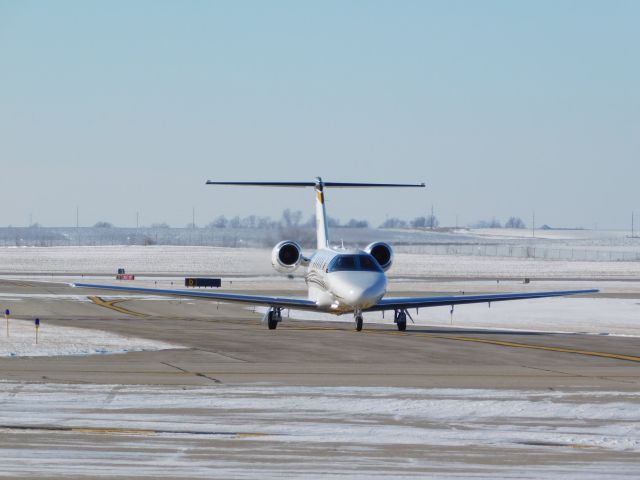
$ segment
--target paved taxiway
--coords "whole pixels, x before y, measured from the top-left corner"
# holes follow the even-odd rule
[[[362,333],[355,332],[350,322],[304,322],[285,319],[276,331],[269,331],[260,323],[260,316],[243,307],[202,301],[168,300],[110,300],[101,292],[73,289],[61,285],[5,281],[1,286],[4,292],[20,293],[81,294],[93,299],[94,303],[65,300],[25,298],[11,307],[18,317],[41,316],[44,329],[47,323],[105,330],[120,334],[173,342],[185,347],[181,349],[79,358],[72,357],[0,359],[0,376],[6,379],[114,383],[171,384],[206,384],[215,381],[227,384],[265,382],[289,385],[355,385],[359,386],[535,388],[557,387],[638,388],[640,384],[640,338],[599,335],[568,334],[413,327],[404,333],[396,331],[394,325],[367,325]]]
[[[624,475],[638,467],[636,451],[608,450],[570,440],[520,442],[515,450],[505,452],[501,442],[483,444],[480,437],[462,453],[458,444],[434,445],[427,449],[418,442],[383,442],[375,448],[358,440],[330,443],[284,441],[242,437],[243,433],[262,435],[283,419],[274,412],[253,423],[251,410],[228,434],[184,438],[193,427],[175,427],[188,412],[188,396],[182,409],[171,411],[172,426],[163,432],[162,426],[122,422],[113,428],[120,415],[154,415],[161,420],[166,412],[158,405],[146,411],[144,403],[114,412],[109,405],[121,389],[136,385],[167,389],[164,394],[176,399],[183,388],[226,388],[256,385],[287,388],[343,387],[356,388],[494,389],[523,392],[523,399],[533,391],[593,392],[593,402],[616,403],[616,395],[637,393],[640,389],[640,338],[588,335],[414,327],[402,334],[392,325],[366,325],[364,332],[355,332],[351,323],[286,321],[273,332],[260,324],[260,317],[247,308],[201,301],[164,299],[114,301],[101,292],[73,289],[57,284],[7,280],[0,282],[0,291],[20,295],[43,293],[51,296],[7,300],[9,308],[20,318],[41,317],[44,329],[49,324],[70,325],[171,342],[183,346],[179,349],[84,357],[0,358],[0,380],[5,381],[5,400],[30,393],[22,386],[32,384],[70,384],[69,398],[83,395],[83,385],[101,391],[111,401],[89,405],[65,405],[61,416],[54,403],[51,417],[38,423],[51,429],[34,429],[19,419],[5,426],[0,446],[6,453],[3,463],[17,461],[13,474],[39,476],[48,466],[57,475],[75,474],[79,476],[106,475],[125,456],[129,468],[112,470],[113,476],[161,476],[158,469],[136,469],[135,442],[157,432],[155,440],[140,447],[140,458],[153,463],[183,455],[184,459],[166,470],[168,476],[216,477],[215,468],[223,458],[228,469],[219,470],[219,477],[247,474],[259,468],[272,475],[362,474],[364,478],[373,473],[391,477],[424,473],[491,476],[512,475],[519,465],[528,465],[528,472],[548,472],[559,474],[608,472],[592,468],[597,462]],[[79,463],[72,472],[52,459],[41,464],[24,458],[45,445],[54,445]],[[399,413],[380,420],[380,425],[414,429],[417,423]],[[222,424],[229,414],[219,410],[202,419],[209,425]],[[92,303],[56,298],[52,294],[94,296]],[[335,419],[335,412],[321,418],[311,416],[315,425]],[[106,446],[112,446],[113,458],[94,455]],[[374,419],[363,417],[359,421],[372,424],[371,436],[376,434]],[[189,456],[198,461],[196,470],[189,471]],[[526,419],[519,427],[527,429],[536,419]],[[241,463],[244,455],[254,455],[249,463]],[[73,449],[82,449],[83,455],[74,458]],[[304,390],[305,397],[315,396],[314,390]],[[518,421],[509,420],[510,429],[518,427]],[[560,467],[570,461],[574,469]]]

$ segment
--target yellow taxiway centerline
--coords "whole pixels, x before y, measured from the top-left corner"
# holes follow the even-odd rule
[[[137,312],[115,305],[126,300],[119,299],[107,301],[98,296],[90,296],[87,298],[95,304],[99,306],[113,310],[117,312],[138,317],[148,317],[149,315],[142,313]]]
[[[635,362],[640,363],[640,357],[635,356],[611,353],[576,349],[560,347],[554,347],[548,346],[496,340],[485,339],[470,337],[450,335],[415,332],[407,331],[408,332],[377,330],[364,330],[360,332],[352,332],[355,334],[365,334],[413,336],[418,336],[439,339],[479,343],[514,348],[522,348],[572,354],[605,358]],[[310,327],[293,327],[292,329],[312,331],[343,331],[343,329],[332,327],[308,326]]]
[[[365,333],[385,333],[405,335],[420,336],[431,338],[478,343],[517,348],[522,348],[573,354],[606,358],[636,362],[640,362],[640,357],[603,352],[591,351],[560,347],[554,347],[505,341],[485,339],[470,337],[435,334],[422,333],[388,332],[381,332],[369,330]]]

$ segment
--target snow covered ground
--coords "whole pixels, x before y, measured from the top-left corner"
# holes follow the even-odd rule
[[[6,323],[3,318],[0,322],[0,357],[46,356],[121,353],[136,351],[146,351],[179,348],[179,346],[167,343],[139,338],[118,335],[98,330],[53,325],[46,322],[41,322],[38,334],[38,343],[36,343],[34,322],[24,320],[10,319],[9,324],[9,337],[6,336]]]
[[[101,246],[97,247],[18,247],[0,248],[0,272],[12,272],[27,273],[32,272],[55,273],[88,273],[115,274],[118,268],[122,267],[135,274],[146,273],[205,273],[213,274],[274,273],[270,261],[270,254],[268,250],[212,247],[151,246]]]
[[[477,237],[497,239],[524,239],[563,240],[586,241],[594,243],[626,242],[630,240],[630,231],[618,230],[599,230],[577,229],[535,229],[535,237],[533,237],[531,228],[518,229],[508,228],[461,228],[454,231],[454,233],[468,235],[473,237]]]
[[[135,274],[193,274],[225,276],[236,275],[275,276],[270,260],[271,250],[209,247],[133,246],[113,246],[109,247],[17,247],[0,248],[0,273],[91,274],[114,274],[120,266]],[[640,262],[626,261],[576,261],[470,256],[398,253],[388,275],[395,277],[447,277],[456,276],[472,278],[513,277],[548,278],[613,278],[640,279]]]
[[[640,464],[640,392],[536,391],[338,387],[274,387],[265,385],[200,387],[34,384],[0,383],[0,414],[2,475],[59,477],[80,473],[137,478],[187,477],[192,478],[256,478],[303,478],[409,478],[424,477],[538,478],[561,475],[566,479],[613,478],[636,475]]]
[[[609,278],[624,279],[640,279],[640,262],[594,262],[493,257],[416,254],[399,254],[395,256],[394,263],[389,272],[390,277],[401,277],[405,276],[443,278],[451,277],[478,278],[502,278],[506,277],[554,279],[558,278],[593,279],[605,279]]]

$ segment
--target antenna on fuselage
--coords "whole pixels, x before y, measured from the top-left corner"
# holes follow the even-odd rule
[[[206,185],[247,186],[278,187],[314,187],[316,195],[316,224],[317,246],[318,249],[328,248],[329,244],[327,221],[324,197],[324,188],[394,188],[398,187],[402,188],[407,187],[411,188],[416,187],[421,188],[425,188],[425,183],[411,184],[366,183],[354,182],[324,182],[320,177],[316,177],[315,182],[222,182],[207,180]]]

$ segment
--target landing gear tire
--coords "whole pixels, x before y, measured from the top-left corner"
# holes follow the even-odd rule
[[[406,330],[407,322],[407,315],[405,311],[398,311],[400,312],[396,312],[395,321],[397,325],[398,330],[400,331],[404,331]]]
[[[269,312],[267,322],[269,331],[270,330],[275,330],[277,327],[279,319],[276,313],[277,312],[270,311],[272,312]]]
[[[355,318],[355,328],[358,332],[362,330],[363,326],[363,318],[361,315],[357,315]]]

